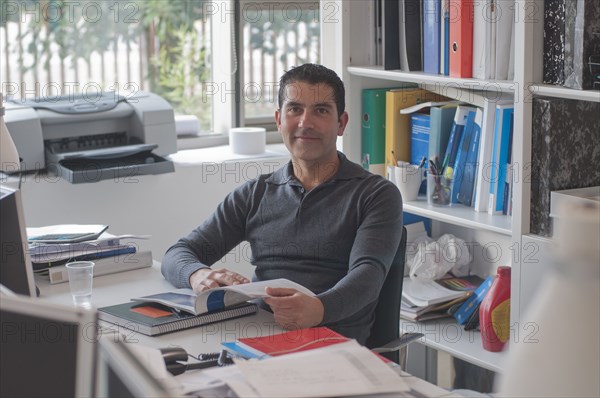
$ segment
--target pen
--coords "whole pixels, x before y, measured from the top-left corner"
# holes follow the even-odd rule
[[[444,172],[446,168],[448,165],[449,159],[449,155],[447,156],[445,156],[444,159],[440,172],[440,174],[444,174]]]
[[[438,174],[436,165],[435,164],[433,161],[429,160],[430,168],[430,170],[429,170],[432,175],[436,175]]]
[[[394,150],[391,150],[392,159],[394,164],[394,165],[398,165],[398,162],[394,152]]]
[[[424,166],[427,159],[425,156],[424,156],[421,161],[418,167],[418,168],[422,168]]]

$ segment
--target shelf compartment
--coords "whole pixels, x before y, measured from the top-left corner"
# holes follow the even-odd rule
[[[382,66],[376,66],[356,67],[353,66],[346,68],[351,75],[370,78],[404,82],[409,82],[427,85],[435,85],[439,86],[448,85],[462,89],[489,92],[495,92],[500,90],[504,93],[514,93],[517,84],[512,81],[506,81],[486,80],[458,78],[442,75],[428,74],[421,72],[405,72],[398,70],[384,70]]]
[[[487,213],[474,211],[473,208],[458,204],[446,207],[430,206],[423,196],[415,201],[407,201],[403,203],[403,211],[435,220],[475,229],[489,231],[508,236],[512,236],[512,225],[510,216],[502,215],[491,215]]]

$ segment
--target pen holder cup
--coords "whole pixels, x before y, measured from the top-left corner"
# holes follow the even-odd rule
[[[451,202],[452,186],[452,179],[447,178],[442,175],[427,174],[427,197],[428,205],[437,206],[450,206],[452,201]]]
[[[394,167],[393,174],[396,185],[401,193],[403,202],[416,200],[419,192],[419,189],[423,180],[424,173],[424,169],[414,165],[407,164],[407,165],[400,167]]]

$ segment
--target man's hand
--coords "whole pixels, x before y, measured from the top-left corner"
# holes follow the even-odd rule
[[[286,329],[299,329],[312,327],[321,323],[324,316],[324,308],[322,303],[318,298],[305,295],[294,289],[286,288],[275,288],[267,287],[266,292],[270,297],[264,298],[264,302],[270,306],[273,312],[276,323]]]
[[[249,283],[249,279],[235,272],[223,268],[215,270],[208,268],[202,268],[195,272],[190,277],[190,284],[193,290],[197,292],[201,292],[212,288],[216,288],[222,286],[228,286]]]

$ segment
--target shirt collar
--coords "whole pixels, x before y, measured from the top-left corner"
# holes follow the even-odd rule
[[[340,165],[335,175],[329,181],[338,180],[346,180],[356,178],[366,178],[370,173],[362,168],[362,167],[350,161],[343,153],[338,151],[337,154],[340,161]],[[265,180],[268,183],[279,185],[285,184],[291,181],[296,183],[297,181],[293,173],[293,168],[291,160],[284,166],[272,173],[272,175]]]

